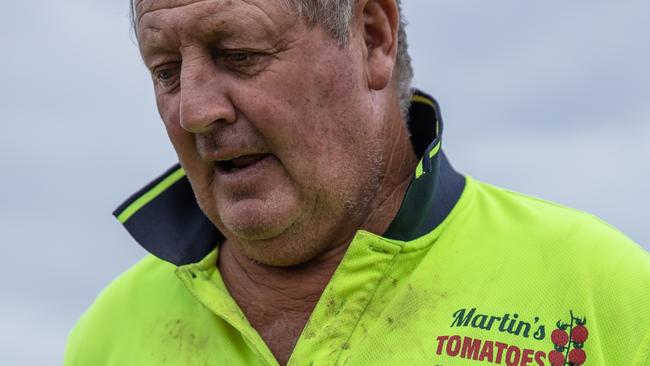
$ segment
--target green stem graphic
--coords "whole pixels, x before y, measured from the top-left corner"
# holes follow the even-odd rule
[[[571,321],[569,331],[569,340],[566,351],[565,352],[565,365],[571,365],[571,363],[569,363],[569,353],[571,349],[572,343],[572,336],[574,321],[574,317],[572,311],[570,311],[571,319]]]

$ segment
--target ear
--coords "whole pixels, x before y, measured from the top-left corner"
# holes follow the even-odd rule
[[[360,2],[361,9],[357,9],[357,14],[361,15],[362,28],[361,30],[365,44],[368,82],[369,87],[374,90],[381,90],[387,87],[391,80],[396,61],[396,57],[398,42],[399,18],[399,10],[395,0],[365,0]]]

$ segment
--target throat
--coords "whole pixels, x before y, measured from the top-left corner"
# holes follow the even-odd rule
[[[273,267],[258,263],[246,257],[236,249],[234,244],[226,240],[220,247],[217,265],[227,288],[251,325],[259,334],[280,364],[285,366],[299,338],[321,296],[343,256],[347,246],[325,254],[313,262],[293,267]]]
[[[308,321],[310,313],[298,312],[287,312],[279,314],[278,318],[260,322],[250,322],[258,332],[280,365],[285,365],[287,364],[300,336]]]

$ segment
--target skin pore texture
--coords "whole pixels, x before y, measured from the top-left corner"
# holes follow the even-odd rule
[[[356,232],[361,229],[382,235],[397,213],[417,163],[399,107],[399,95],[394,74],[399,13],[394,0],[359,0],[351,25],[348,44],[343,47],[318,25],[311,27],[299,16],[276,1],[258,0],[142,0],[135,3],[139,45],[144,62],[152,74],[158,109],[171,141],[191,183],[201,209],[224,236],[217,265],[229,291],[282,366],[287,363],[296,342],[311,313]]]

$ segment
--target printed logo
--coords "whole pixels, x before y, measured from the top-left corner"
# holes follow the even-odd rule
[[[586,318],[576,318],[571,310],[570,314],[571,318],[570,323],[563,323],[561,320],[557,322],[557,328],[551,334],[551,339],[554,345],[554,350],[550,351],[548,356],[551,366],[579,366],[584,364],[587,357],[583,348],[589,334],[588,330],[585,326],[586,322]]]
[[[451,315],[450,334],[437,336],[435,350],[436,355],[499,365],[512,366],[581,366],[585,364],[587,356],[583,348],[589,334],[586,324],[586,318],[577,317],[570,311],[571,320],[567,323],[561,320],[557,322],[557,328],[549,335],[554,347],[547,353],[536,346],[530,347],[532,340],[540,342],[541,348],[549,341],[544,341],[547,337],[546,328],[540,317],[523,316],[517,313],[510,313],[492,314],[480,312],[477,308],[463,308],[456,311]],[[486,337],[469,337],[463,334],[462,328],[471,328],[486,332]],[[522,347],[512,336],[526,342],[530,346]],[[511,341],[507,343],[503,341],[506,335],[510,337]]]
[[[546,339],[545,327],[538,317],[523,319],[518,313],[505,313],[496,315],[479,312],[477,308],[470,309],[460,309],[453,313],[450,328],[455,329],[454,334],[444,335],[437,337],[436,353],[439,357],[443,355],[450,357],[481,362],[487,362],[498,365],[515,366],[546,366],[547,354],[542,350],[523,347],[510,343],[506,343],[494,338],[472,338],[458,334],[462,328],[472,328],[495,334],[507,334],[525,339],[533,339],[539,341]]]

